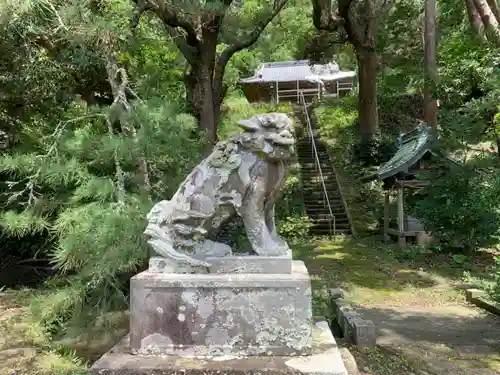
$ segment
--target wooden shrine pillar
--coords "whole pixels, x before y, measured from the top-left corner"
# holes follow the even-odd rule
[[[397,213],[398,233],[398,241],[399,245],[403,247],[406,246],[406,240],[404,232],[405,231],[404,224],[404,212],[403,195],[404,191],[402,186],[400,184],[397,189]]]
[[[383,227],[384,235],[384,240],[386,241],[390,241],[390,237],[388,233],[390,218],[390,198],[391,190],[386,190],[385,194],[384,205],[384,229]]]

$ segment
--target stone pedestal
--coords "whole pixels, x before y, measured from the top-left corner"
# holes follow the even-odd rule
[[[310,355],[304,356],[239,356],[195,357],[185,356],[131,355],[129,348],[129,336],[126,337],[92,366],[88,375],[225,375],[348,375],[337,346],[326,321],[319,321],[312,325],[312,350]]]
[[[187,375],[294,375],[348,375],[327,323],[323,321],[313,321],[310,277],[303,262],[294,260],[289,256],[269,258],[259,256],[228,257],[210,259],[211,268],[205,273],[183,274],[169,272],[168,262],[161,258],[150,258],[150,269],[131,278],[130,322],[130,335],[93,365],[89,375],[174,375],[180,373]]]
[[[309,354],[311,349],[312,311],[310,278],[303,262],[289,259],[277,259],[277,269],[285,269],[288,260],[290,273],[267,273],[271,268],[257,265],[273,264],[259,258],[255,268],[263,273],[175,274],[146,271],[131,278],[131,321],[130,344],[132,353],[144,355],[205,356],[239,355],[248,356],[296,356]],[[251,259],[226,259],[218,265],[225,271],[234,266],[246,268]]]

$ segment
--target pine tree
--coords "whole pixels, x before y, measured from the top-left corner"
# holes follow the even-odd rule
[[[28,70],[23,78],[29,75],[39,81],[30,82],[30,87],[54,96],[50,102],[37,101],[30,110],[30,116],[12,117],[16,122],[16,137],[22,140],[0,156],[0,171],[7,179],[0,225],[5,233],[21,237],[35,233],[47,233],[55,245],[48,255],[60,273],[48,285],[53,288],[37,304],[37,310],[47,327],[54,327],[58,330],[91,324],[97,316],[107,311],[123,308],[126,301],[126,278],[119,276],[136,272],[147,257],[147,248],[143,242],[144,218],[153,201],[170,196],[198,158],[201,142],[192,136],[197,124],[193,117],[182,112],[174,99],[158,95],[162,91],[158,85],[167,82],[176,71],[164,71],[157,60],[168,60],[176,67],[177,58],[168,47],[158,51],[143,47],[154,32],[154,28],[145,28],[134,34],[127,32],[125,2],[117,0],[96,11],[91,8],[91,2],[52,2],[37,0],[29,3],[29,8],[9,7],[14,17],[4,24],[3,33],[19,41],[11,53],[29,52],[31,60],[24,65]],[[93,80],[104,87],[103,91],[85,92],[87,72],[94,72]],[[41,61],[51,67],[55,75],[42,77],[43,70],[36,64]],[[35,34],[43,37],[45,46],[36,41],[26,47]],[[149,62],[138,61],[146,55],[154,57]],[[61,76],[69,78],[61,85],[56,84]],[[21,94],[12,90],[8,92],[13,98]],[[12,87],[18,80],[12,76]],[[172,85],[174,95],[177,86]]]

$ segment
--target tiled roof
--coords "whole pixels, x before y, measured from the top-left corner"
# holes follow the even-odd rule
[[[410,132],[402,135],[398,140],[399,146],[395,155],[378,170],[378,179],[383,180],[396,174],[402,172],[407,172],[409,168],[420,159],[421,159],[426,152],[430,151],[431,147],[431,128],[425,125],[419,125],[417,128]]]
[[[309,60],[299,60],[297,61],[271,62],[262,64],[256,72],[254,76],[249,78],[243,79],[239,82],[245,83],[260,82],[276,82],[299,81],[310,80],[311,77],[318,76],[332,77],[336,74],[343,73],[354,73],[348,76],[354,76],[355,72],[340,72],[339,67],[336,63],[322,65],[318,64],[311,65]]]

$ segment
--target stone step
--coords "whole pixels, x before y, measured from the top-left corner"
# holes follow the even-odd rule
[[[329,213],[328,207],[326,206],[311,206],[305,205],[306,209],[307,212],[311,214],[321,213],[325,212]],[[333,214],[345,214],[345,210],[343,206],[330,206],[331,210]]]
[[[309,216],[309,219],[315,224],[327,223],[327,224],[334,221],[329,215],[326,214],[322,217],[319,216],[315,217]],[[340,216],[335,216],[335,223],[337,223],[340,225],[348,225],[349,223],[347,217],[346,218],[345,216],[343,220],[341,220]]]
[[[303,201],[305,205],[313,207],[322,207],[327,206],[328,202],[332,208],[334,206],[344,207],[343,202],[341,198],[338,194],[336,195],[326,193],[328,194],[328,201],[323,194],[318,194],[317,196],[303,195]]]
[[[336,179],[332,176],[323,176],[323,182],[325,183],[325,187],[329,190],[337,189],[338,188],[338,184]],[[303,179],[302,180],[302,184],[303,186],[307,185],[312,187],[317,186],[323,190],[323,184],[320,178],[318,176],[317,178]]]
[[[299,160],[299,164],[301,165],[301,171],[307,172],[308,171],[313,172],[317,170],[317,164],[315,160],[312,160],[308,159],[308,161],[305,161]],[[322,170],[329,170],[333,171],[333,164],[329,161],[325,161],[320,159],[320,163],[319,164]]]
[[[303,194],[304,200],[308,200],[313,202],[318,201],[323,201],[325,198],[325,191],[321,185],[317,186],[312,185],[304,186],[303,184]],[[326,187],[326,194],[330,200],[337,200],[341,201],[342,199],[340,194],[338,190]]]
[[[352,234],[351,230],[349,229],[343,229],[335,228],[335,230],[328,228],[321,229],[319,228],[311,228],[310,232],[314,235],[319,235],[317,236],[326,235],[333,235],[334,233],[337,235],[348,235]]]
[[[316,189],[307,189],[304,185],[303,194],[304,200],[308,200],[315,201],[323,200],[325,197],[325,190],[320,186]],[[326,191],[326,195],[327,193],[329,199],[332,200],[337,200],[341,201],[341,196],[338,190],[328,189],[327,187]]]
[[[310,219],[318,219],[320,220],[325,219],[330,219],[330,212],[326,210],[325,211],[319,212],[313,212],[307,211],[307,214]],[[332,211],[333,216],[334,216],[337,221],[343,221],[347,220],[347,216],[345,212],[336,212]]]
[[[310,227],[310,231],[313,233],[329,232],[333,232],[334,229],[337,232],[349,233],[351,232],[351,228],[349,226],[345,225],[344,226],[340,225],[335,225],[334,227],[333,223],[328,225],[324,224],[314,224]]]
[[[306,206],[306,211],[312,213],[312,214],[325,212],[329,212],[329,210],[327,206]],[[345,210],[343,206],[330,206],[331,210],[333,214],[345,214]]]
[[[347,227],[349,226],[349,222],[347,218],[348,217],[345,217],[335,216],[335,220],[331,219],[331,224],[335,223],[336,226],[342,226]],[[314,216],[309,216],[310,219],[313,224],[320,224],[324,221],[328,223],[330,221],[330,217],[329,214],[325,214],[323,217],[319,216],[313,217]]]
[[[301,169],[301,174],[307,174],[305,175],[315,174],[319,174],[319,169],[316,164],[310,163],[312,164],[308,166],[304,166],[304,164],[302,164]],[[321,171],[324,175],[326,173],[330,173],[334,174],[335,172],[333,167],[330,163],[326,164],[327,163],[321,163],[320,166],[321,167]]]
[[[299,162],[308,163],[312,162],[316,163],[316,158],[314,154],[306,155],[308,154],[299,154],[298,157]],[[332,162],[328,154],[318,153],[318,158],[320,162],[326,163],[330,163]]]
[[[297,153],[300,157],[300,155],[306,155],[304,156],[310,155],[314,155],[313,149],[312,145],[309,144],[307,145],[297,147]],[[318,154],[329,155],[329,152],[325,149],[323,149],[316,147],[316,151]]]
[[[326,167],[321,166],[321,174],[319,168],[303,169],[302,169],[300,173],[302,177],[307,178],[324,175],[324,177],[330,175],[335,177],[335,170],[330,166],[324,166]]]
[[[315,157],[315,154],[311,146],[307,146],[307,147],[301,149],[297,149],[297,155],[299,158],[303,157],[301,158]],[[330,158],[330,153],[327,151],[316,148],[316,152],[317,154],[325,157],[326,158]]]
[[[321,183],[321,175],[315,172],[308,175],[309,174],[302,174],[302,180],[303,184],[310,184]],[[337,180],[335,174],[332,172],[329,173],[323,172],[323,180],[326,184],[327,180],[329,184],[333,187],[337,187]]]

